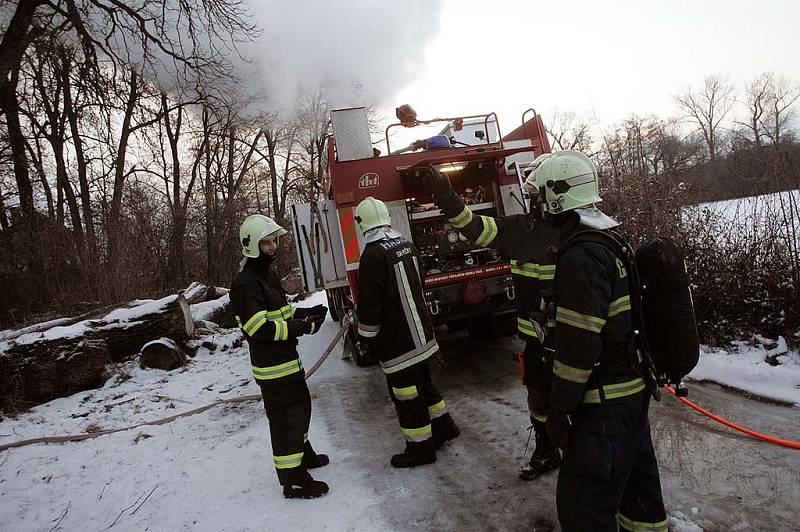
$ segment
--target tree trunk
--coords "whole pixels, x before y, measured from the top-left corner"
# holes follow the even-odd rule
[[[174,285],[184,270],[184,239],[187,222],[186,208],[181,198],[181,167],[178,146],[181,131],[182,119],[182,106],[178,107],[174,129],[170,117],[168,101],[166,93],[162,93],[161,98],[165,130],[169,144],[172,163],[172,203],[171,208],[173,225],[169,245],[167,259],[166,282],[169,287]],[[187,196],[191,194],[191,189],[187,191]]]
[[[136,72],[131,70],[130,88],[121,127],[115,162],[115,174],[112,199],[107,229],[109,250],[108,257],[113,279],[116,279],[120,249],[120,223],[123,191],[126,176],[125,169],[128,143],[131,132],[131,126],[135,105],[139,95],[137,76]]]
[[[0,106],[5,116],[8,135],[8,142],[12,153],[13,165],[19,197],[19,203],[23,218],[30,221],[33,215],[33,192],[29,172],[28,162],[25,151],[25,136],[22,130],[20,120],[20,108],[16,90],[18,82],[19,73],[18,69],[14,69],[9,80],[0,77]],[[5,43],[7,35],[3,38]]]
[[[61,67],[60,72],[64,89],[64,111],[69,123],[75,155],[80,190],[79,194],[86,234],[88,238],[89,257],[94,257],[96,250],[96,240],[93,219],[93,212],[88,181],[88,166],[84,152],[82,137],[78,125],[79,117],[74,105],[69,74],[71,67],[70,60],[64,48],[60,52]]]
[[[0,44],[0,82],[4,83],[12,72],[19,68],[24,54],[34,35],[29,30],[38,7],[43,4],[45,0],[27,0],[18,2],[14,14],[7,27]],[[34,33],[38,33],[42,30],[38,30]]]
[[[183,348],[169,338],[162,338],[150,342],[144,345],[141,350],[140,361],[140,368],[147,368],[160,369],[169,371],[185,365],[187,360],[187,356]]]

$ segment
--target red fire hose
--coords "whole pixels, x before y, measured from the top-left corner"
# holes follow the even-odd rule
[[[677,396],[674,389],[668,385],[664,385],[666,389],[679,400],[693,409],[717,422],[758,439],[771,443],[795,449],[800,449],[800,442],[778,438],[757,432],[731,422],[704,409],[686,398]]]

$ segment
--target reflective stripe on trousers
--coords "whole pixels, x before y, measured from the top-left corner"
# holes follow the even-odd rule
[[[304,453],[305,452],[294,453],[294,454],[279,456],[273,456],[273,461],[276,469],[286,469],[300,467]]]
[[[416,428],[405,428],[401,427],[401,430],[407,442],[423,442],[431,438],[432,438],[432,427],[430,423],[422,427]]]
[[[276,379],[300,372],[303,368],[302,364],[299,358],[285,363],[272,366],[261,367],[253,366],[251,365],[254,377],[259,380],[269,380]]]
[[[622,529],[632,532],[668,532],[668,521],[666,520],[655,522],[643,522],[635,521],[626,517],[620,513],[618,516],[618,521]]]

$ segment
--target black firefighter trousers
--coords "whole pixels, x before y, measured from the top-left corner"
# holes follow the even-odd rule
[[[268,420],[274,461],[280,485],[296,484],[309,478],[306,463],[315,457],[315,452],[307,438],[311,417],[311,398],[306,382],[301,372],[300,379],[293,375],[290,381],[279,379],[274,381],[264,380],[256,380],[260,387]]]
[[[527,387],[528,396],[527,400],[532,424],[537,425],[534,421],[545,422],[549,409],[549,401],[553,372],[553,355],[546,356],[546,352],[536,339],[525,342],[525,349],[522,355],[524,359],[524,367],[523,384]]]
[[[573,424],[559,474],[557,489],[557,511],[563,532],[614,532],[618,530],[657,532],[667,532],[667,522],[662,497],[658,467],[652,443],[648,418],[649,393],[644,392],[631,397],[595,405],[583,403],[572,419]]]
[[[443,398],[432,381],[427,360],[397,372],[386,374],[390,395],[394,403],[401,429],[406,441],[406,449],[410,454],[428,455],[434,452],[433,432],[439,432],[441,424],[449,421],[449,414]]]

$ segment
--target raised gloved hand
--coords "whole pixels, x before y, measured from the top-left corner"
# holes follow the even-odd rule
[[[448,179],[440,173],[432,166],[431,166],[422,172],[422,182],[426,189],[432,193],[433,193],[437,200],[445,198],[452,193],[451,185]]]
[[[447,177],[438,172],[435,168],[431,166],[422,173],[422,182],[426,189],[433,194],[435,203],[441,208],[448,217],[453,217],[459,215],[464,208],[464,202],[453,190]]]
[[[568,414],[554,413],[552,412],[548,414],[546,425],[546,430],[551,442],[557,446],[563,451],[567,450],[570,429],[571,427],[571,419]]]

